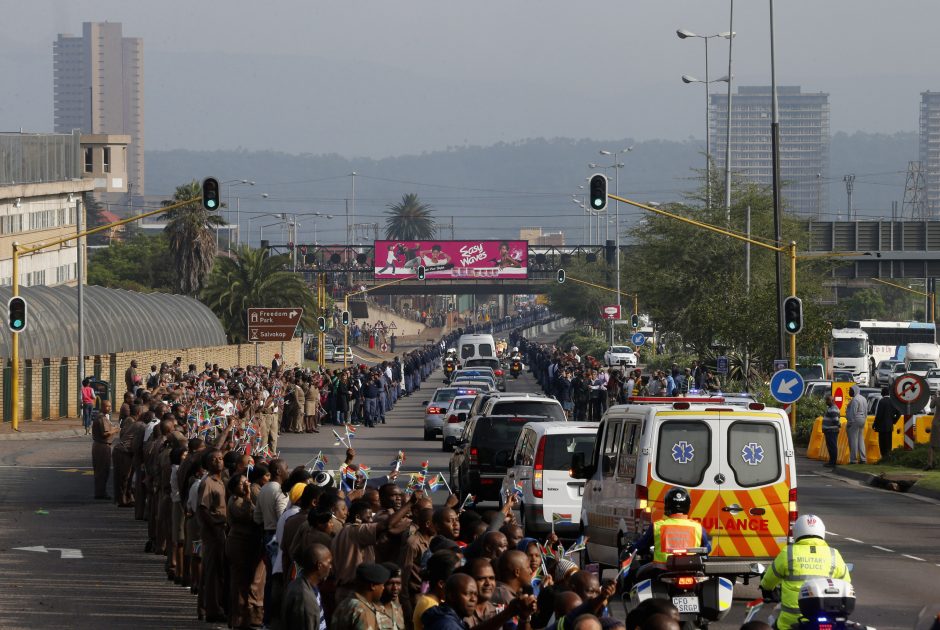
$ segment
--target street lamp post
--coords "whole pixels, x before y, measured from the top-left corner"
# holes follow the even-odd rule
[[[251,186],[255,186],[255,181],[246,179],[235,179],[222,182],[222,185],[229,185],[228,195],[229,203],[229,212],[231,212],[230,205],[231,197],[231,188],[237,186],[246,185]],[[240,245],[240,197],[236,197],[236,247]],[[231,233],[230,231],[228,241],[228,251],[231,251]]]
[[[621,299],[620,295],[621,285],[620,252],[620,236],[619,215],[620,203],[617,199],[616,203],[615,244],[616,265],[615,270],[616,276],[617,306],[621,307]],[[613,156],[614,160],[613,168],[615,168],[615,195],[620,196],[619,185],[619,170],[625,166],[625,165],[619,161],[619,155],[628,153],[633,150],[633,146],[629,146],[622,150],[611,152],[607,150],[601,149],[600,154],[608,156]],[[612,320],[611,327],[611,345],[614,345],[614,325]]]
[[[679,29],[675,32],[680,39],[693,38],[699,38],[704,40],[705,46],[705,80],[701,81],[687,75],[682,76],[683,82],[688,83],[699,82],[705,84],[705,96],[706,106],[705,110],[706,118],[706,206],[710,207],[711,200],[710,163],[710,140],[709,89],[709,84],[713,81],[709,81],[708,55],[708,40],[717,37],[725,38],[730,40],[735,34],[731,32],[726,32],[709,35],[700,35],[684,29]],[[715,80],[715,82],[727,81],[730,85],[730,76]]]

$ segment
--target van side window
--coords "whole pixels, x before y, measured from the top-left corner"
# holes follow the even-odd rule
[[[620,444],[623,425],[620,421],[615,422],[610,422],[604,440],[603,450],[602,469],[603,476],[611,478],[614,474],[615,464]],[[610,462],[609,464],[604,462]]]
[[[753,487],[777,482],[781,474],[781,463],[779,455],[779,435],[776,426],[770,423],[756,422],[735,422],[728,427],[728,462],[734,473],[737,484],[742,487]]]
[[[488,357],[493,357],[493,347],[486,343],[481,343],[477,348],[479,356]]]
[[[601,438],[604,434],[607,425],[606,421],[602,421],[599,426],[594,446],[590,460],[586,462],[586,467],[592,471],[596,471],[602,458],[601,455],[601,451],[603,447],[603,443]]]
[[[637,461],[637,454],[640,435],[640,427],[638,422],[629,422],[624,425],[622,441],[618,463],[617,473],[618,477],[626,478],[631,480],[635,477]]]
[[[473,344],[465,344],[461,346],[461,359],[467,359],[475,356],[475,349]]]
[[[705,422],[693,420],[676,420],[662,423],[659,430],[656,458],[656,473],[664,482],[687,487],[694,487],[700,485],[710,464],[711,456],[711,429]]]

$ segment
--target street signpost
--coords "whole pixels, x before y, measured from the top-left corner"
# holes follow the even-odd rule
[[[717,372],[721,374],[727,374],[729,370],[729,362],[727,356],[722,355],[717,357],[716,361],[717,365]]]
[[[297,326],[303,314],[303,309],[296,307],[289,307],[285,308],[248,308],[248,341],[253,342],[288,341],[293,338]]]
[[[925,380],[917,374],[905,373],[896,379],[891,388],[891,400],[894,405],[904,416],[904,450],[913,450],[915,439],[915,422],[914,415],[923,410],[930,398],[930,390]]]
[[[619,320],[621,316],[621,309],[620,305],[613,304],[615,305],[609,305],[602,307],[601,312],[602,318],[610,320]]]
[[[773,362],[773,366],[774,372],[779,372],[777,371],[788,369],[789,365],[789,361],[785,359],[775,359]]]
[[[800,399],[805,390],[805,382],[799,373],[794,370],[786,369],[775,372],[770,381],[770,391],[775,400],[785,405],[789,405]]]

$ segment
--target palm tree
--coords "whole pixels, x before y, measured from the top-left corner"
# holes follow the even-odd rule
[[[193,296],[197,295],[212,267],[217,253],[216,238],[214,229],[225,224],[224,219],[218,214],[205,210],[200,201],[194,201],[202,195],[201,183],[194,181],[177,187],[172,200],[166,200],[161,203],[165,207],[182,201],[195,200],[190,204],[168,211],[160,217],[168,222],[164,230],[167,235],[171,254],[179,271],[179,287],[182,293]]]
[[[386,212],[385,233],[386,238],[392,240],[420,240],[433,239],[435,230],[431,214],[431,207],[424,203],[420,202],[416,194],[409,193],[402,196],[401,202],[389,205]]]
[[[202,301],[219,317],[231,343],[247,342],[247,309],[254,307],[300,307],[305,310],[300,324],[309,331],[315,328],[317,315],[314,294],[299,275],[289,270],[290,257],[286,255],[269,256],[266,249],[254,249],[244,246],[234,252],[234,257],[218,257],[201,294]]]

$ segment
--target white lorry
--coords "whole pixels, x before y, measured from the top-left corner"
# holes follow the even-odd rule
[[[940,367],[940,345],[929,343],[911,343],[906,346],[905,356],[904,360],[906,371],[920,376],[925,377],[928,371],[935,368]]]
[[[863,386],[869,386],[875,366],[874,358],[872,354],[872,347],[867,333],[859,328],[832,329],[832,347],[830,363],[830,374],[836,370],[851,371],[855,382]]]

